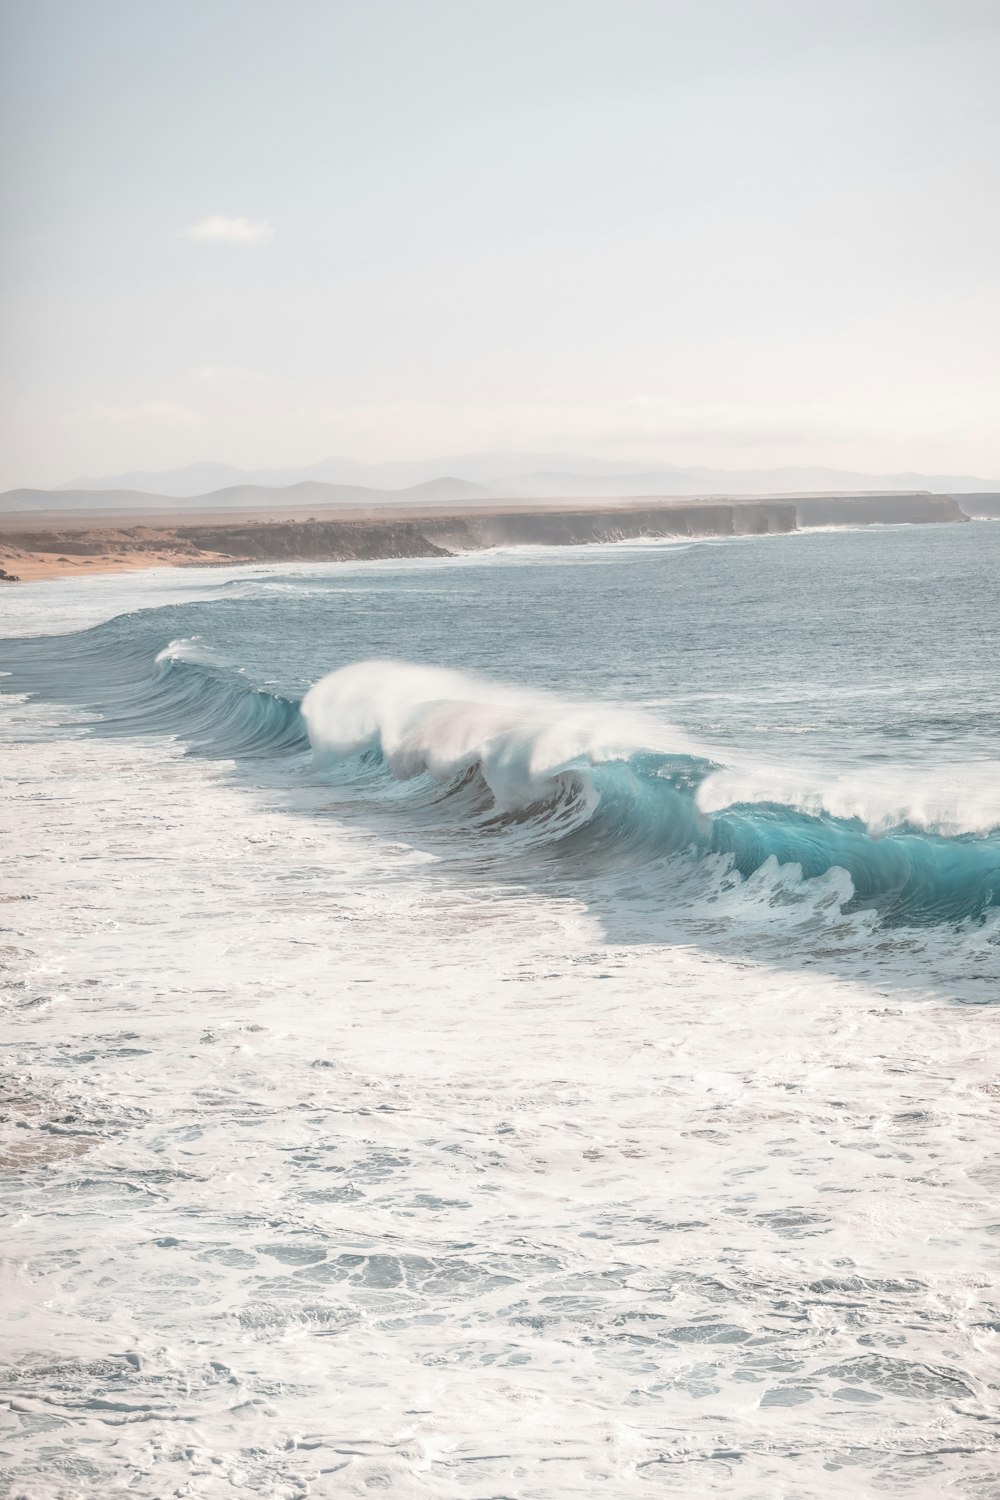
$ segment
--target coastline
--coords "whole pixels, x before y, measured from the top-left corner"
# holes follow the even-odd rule
[[[960,522],[969,519],[953,498],[942,496],[899,496],[825,501],[814,518],[815,502],[793,498],[714,501],[625,501],[584,504],[518,504],[468,507],[316,508],[307,516],[287,509],[213,512],[11,512],[0,515],[0,584],[128,572],[163,566],[189,568],[287,562],[351,561],[450,556],[457,553],[520,545],[567,546],[649,539],[682,539],[791,533],[811,524],[839,525]]]

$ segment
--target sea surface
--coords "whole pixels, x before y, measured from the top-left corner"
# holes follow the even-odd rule
[[[451,559],[137,574],[10,587],[0,594],[0,996],[2,1024],[0,1493],[27,1500],[370,1496],[537,1500],[577,1497],[994,1497],[1000,1495],[1000,1130],[1000,525],[976,523],[679,543],[512,550]]]

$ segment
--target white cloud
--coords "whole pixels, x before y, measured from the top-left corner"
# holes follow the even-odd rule
[[[274,232],[273,225],[267,220],[254,222],[242,217],[229,217],[221,215],[211,215],[182,231],[180,237],[191,241],[236,244],[262,243],[272,239]]]

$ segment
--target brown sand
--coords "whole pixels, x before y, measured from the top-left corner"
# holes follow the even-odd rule
[[[33,552],[9,549],[4,546],[4,539],[0,536],[0,567],[23,582],[65,577],[128,572],[159,566],[177,566],[181,560],[174,551],[146,551],[86,558],[70,558],[43,551]],[[216,560],[206,556],[204,562]],[[218,562],[235,560],[218,558]]]

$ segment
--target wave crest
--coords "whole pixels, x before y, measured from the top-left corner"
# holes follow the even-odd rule
[[[445,783],[475,767],[502,812],[515,811],[553,796],[558,779],[603,763],[628,760],[644,751],[669,755],[689,749],[684,736],[612,707],[572,704],[541,692],[511,688],[468,673],[395,661],[365,661],[346,666],[320,680],[306,694],[301,707],[312,745],[319,752],[345,757],[375,747],[395,776],[405,780],[424,772]]]

